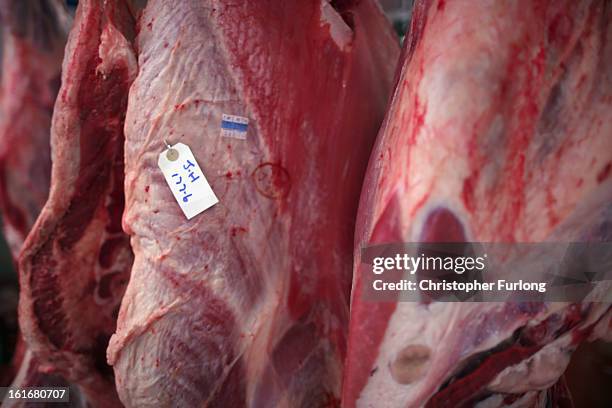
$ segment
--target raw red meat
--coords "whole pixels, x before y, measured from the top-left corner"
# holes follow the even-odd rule
[[[375,1],[195,1],[150,0],[138,24],[139,74],[131,89],[126,122],[126,209],[124,227],[131,237],[136,260],[107,357],[115,369],[117,390],[125,406],[186,406],[257,407],[338,406],[347,326],[354,218],[363,175],[371,147],[384,112],[398,50],[395,36]],[[158,155],[165,149],[164,140],[171,144],[179,142],[189,145],[220,202],[188,222],[157,167]],[[221,136],[222,113],[249,118],[246,141]]]
[[[16,259],[26,236],[43,206],[48,194],[51,168],[49,136],[52,110],[59,86],[61,64],[70,18],[62,2],[58,0],[41,1],[1,0],[0,4],[1,42],[0,48],[2,57],[0,92],[0,209],[2,214],[4,235],[8,242],[12,255]],[[2,310],[0,324],[5,332],[0,336],[17,338],[17,344],[11,365],[0,367],[0,386],[41,386],[62,383],[61,378],[38,372],[38,364],[19,337],[13,323],[17,320],[16,300],[13,305],[9,297],[13,287],[2,287]],[[9,406],[9,401],[5,401],[2,406]]]
[[[24,245],[19,264],[21,289],[20,300],[20,325],[28,346],[48,368],[58,372],[81,387],[92,406],[113,407],[120,405],[115,392],[111,368],[106,364],[105,351],[110,335],[114,332],[119,303],[124,291],[133,258],[127,237],[120,228],[124,204],[123,193],[123,129],[129,87],[136,73],[136,61],[130,42],[133,37],[134,21],[124,0],[106,1],[89,0],[80,2],[67,46],[62,75],[62,84],[53,115],[52,140],[52,183],[48,201]]]
[[[24,241],[46,200],[49,189],[51,163],[50,159],[49,132],[53,107],[60,83],[60,69],[70,19],[60,1],[27,1],[1,0],[0,6],[3,34],[2,82],[0,98],[0,206],[3,216],[4,233],[14,257],[17,257]]]
[[[416,2],[410,34],[407,39],[399,85],[370,163],[360,204],[357,226],[355,275],[343,404],[347,407],[446,407],[473,406],[478,402],[492,406],[541,404],[547,399],[542,390],[553,385],[564,370],[572,350],[585,338],[610,335],[610,304],[451,303],[368,302],[363,299],[365,270],[360,269],[360,247],[385,242],[454,241],[511,242],[570,241],[587,239],[609,241],[612,237],[612,3],[602,0],[542,0],[526,3],[513,1],[432,0]],[[393,372],[401,364],[402,375]]]

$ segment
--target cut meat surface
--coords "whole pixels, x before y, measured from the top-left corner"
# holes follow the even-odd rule
[[[341,375],[345,355],[354,219],[365,166],[385,108],[398,52],[395,36],[375,1],[186,1],[150,0],[140,18],[137,41],[139,74],[131,89],[126,122],[126,210],[123,227],[130,235],[136,259],[107,357],[114,367],[119,395],[125,406],[314,407],[339,406]],[[220,202],[188,222],[182,213],[156,164],[165,147],[164,141],[189,145]],[[221,136],[222,114],[245,116],[249,121],[245,141]]]
[[[52,130],[52,182],[48,201],[24,245],[19,264],[21,289],[19,309],[21,329],[29,347],[45,366],[63,375],[80,386],[91,406],[110,407],[119,406],[111,370],[106,364],[105,351],[109,339],[115,328],[116,317],[133,258],[127,237],[120,228],[124,204],[123,193],[123,128],[129,87],[136,73],[136,61],[129,40],[133,38],[134,21],[124,1],[91,1],[80,2],[65,54],[60,92],[54,108]]]
[[[361,246],[389,242],[456,241],[504,242],[579,241],[611,241],[612,221],[612,9],[610,1],[536,1],[528,7],[516,1],[417,1],[397,90],[372,156],[361,198],[356,237],[356,260],[343,405],[347,407],[398,407],[497,406],[537,406],[562,387],[542,392],[556,383],[578,343],[591,337],[610,336],[610,304],[604,303],[558,304],[496,303],[372,303],[363,300],[365,270],[359,269]],[[601,284],[594,293],[611,289]]]
[[[38,1],[2,0],[0,4],[0,53],[2,60],[0,91],[0,205],[4,234],[13,256],[16,261],[25,237],[32,227],[46,200],[50,181],[50,131],[52,110],[59,86],[62,57],[71,19],[61,0]],[[15,325],[17,320],[17,301],[13,302],[8,298],[13,288],[3,287],[0,325],[3,331],[0,335],[3,339],[12,338],[1,346],[13,347],[15,337],[17,342],[11,364],[0,368],[0,386],[12,385],[16,387],[58,385],[64,381],[59,377],[39,372],[39,365],[18,335]],[[21,402],[3,401],[2,407],[20,405]]]

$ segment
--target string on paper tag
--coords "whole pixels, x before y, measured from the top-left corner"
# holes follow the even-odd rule
[[[158,164],[176,200],[186,217],[190,219],[219,202],[189,147],[182,143],[178,143],[172,146],[166,144],[167,148],[159,155]]]

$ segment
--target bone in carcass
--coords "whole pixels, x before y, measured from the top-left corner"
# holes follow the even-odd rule
[[[29,347],[44,364],[80,386],[92,406],[119,406],[111,370],[106,363],[105,352],[108,341],[115,328],[116,316],[133,258],[127,237],[120,228],[123,209],[123,131],[128,89],[136,72],[136,61],[130,43],[133,33],[134,21],[124,1],[91,1],[79,2],[73,28],[70,34],[62,70],[62,83],[54,110],[51,139],[53,167],[49,199],[24,245],[19,264],[21,289],[19,309],[21,329]]]
[[[49,138],[52,110],[59,86],[62,57],[70,22],[69,14],[60,0],[39,1],[31,0],[1,0],[0,4],[1,44],[2,65],[0,71],[0,206],[2,216],[4,235],[8,242],[12,255],[16,259],[26,236],[43,206],[49,190],[51,161]],[[12,322],[17,322],[16,294],[13,307],[10,299],[12,288],[7,285],[2,288],[2,313],[4,336],[9,336],[14,332],[17,343],[11,364],[0,369],[0,386],[7,386],[12,382],[17,387],[58,384],[62,381],[56,376],[38,373],[38,364],[24,344]],[[5,401],[2,406],[8,406],[9,402]]]
[[[338,405],[347,325],[354,218],[367,158],[384,111],[398,50],[395,37],[375,1],[282,1],[232,2],[151,0],[140,17],[137,44],[140,71],[131,89],[126,122],[126,210],[123,226],[131,236],[135,262],[108,355],[116,375],[116,384],[122,402],[128,406],[334,406]],[[184,143],[190,147],[220,202],[188,222],[156,165],[166,144]],[[222,136],[221,127],[223,113],[249,118],[245,140]]]
[[[360,247],[378,243],[440,241],[520,242],[610,240],[612,213],[612,4],[606,0],[517,2],[509,1],[417,1],[398,86],[366,176],[357,223],[355,276],[343,403],[348,407],[474,406],[479,401],[488,406],[544,404],[547,388],[555,383],[564,370],[576,344],[590,337],[610,335],[610,303],[587,303],[577,304],[368,302],[364,297],[364,270],[360,269]]]

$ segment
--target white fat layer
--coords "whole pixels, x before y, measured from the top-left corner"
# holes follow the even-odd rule
[[[329,4],[328,0],[321,0],[321,25],[329,25],[330,35],[340,50],[345,51],[349,46],[351,42],[353,33],[351,29],[344,21],[335,9]]]
[[[373,372],[358,399],[357,406],[362,407],[378,406],[377,402],[383,398],[389,402],[389,406],[412,406],[434,393],[438,385],[448,377],[450,371],[454,370],[460,362],[472,355],[488,350],[507,339],[515,329],[525,324],[524,320],[518,319],[504,327],[488,328],[484,319],[502,312],[503,303],[433,303],[427,306],[400,301],[395,312],[390,319],[388,328],[381,343],[380,352],[372,368]],[[398,384],[391,375],[389,366],[401,349],[413,343],[429,347],[433,351],[424,376],[411,384]],[[540,314],[545,318],[565,304],[553,304]],[[470,334],[479,338],[470,339],[466,337]]]
[[[546,346],[534,355],[516,365],[507,368],[498,375],[487,388],[491,391],[496,392],[519,394],[531,390],[537,389],[542,390],[554,385],[565,370],[570,360],[570,350],[569,343],[571,340],[571,336],[565,336]]]
[[[129,43],[117,28],[108,23],[101,34],[100,46],[98,50],[101,61],[97,68],[97,72],[104,76],[114,68],[117,61],[125,61],[131,78],[136,75],[137,69],[137,61]]]
[[[592,340],[601,339],[607,342],[612,342],[612,309],[607,312],[607,313],[595,327],[592,334],[590,338]]]
[[[362,407],[378,406],[379,401],[383,399],[388,402],[388,406],[406,406],[417,403],[421,393],[427,393],[430,388],[448,375],[448,367],[456,365],[456,360],[464,357],[457,349],[458,343],[449,340],[453,338],[458,339],[457,334],[464,325],[465,316],[486,315],[488,309],[492,311],[500,305],[484,303],[462,304],[458,308],[456,304],[444,303],[434,303],[427,306],[400,302],[390,320],[389,325],[381,344],[380,351],[372,370],[376,369],[373,373],[358,399],[357,406]],[[424,376],[411,384],[398,384],[391,375],[389,366],[400,350],[411,344],[417,344],[429,347],[433,352]],[[508,337],[508,332],[489,333],[477,346],[465,351],[471,354],[491,348]]]

